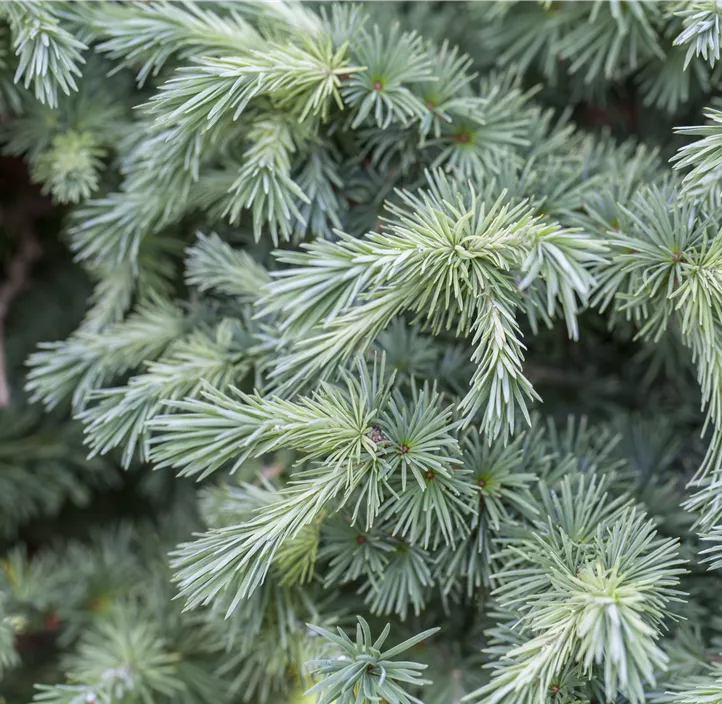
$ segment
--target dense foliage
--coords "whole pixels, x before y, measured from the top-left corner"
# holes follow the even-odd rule
[[[722,704],[722,610],[718,598],[722,560],[722,122],[719,0],[465,3],[48,2],[12,0],[0,5],[0,240],[6,272],[0,287],[0,700],[52,704],[478,703],[483,704]]]

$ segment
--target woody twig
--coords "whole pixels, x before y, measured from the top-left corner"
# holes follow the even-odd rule
[[[27,284],[31,267],[40,256],[41,250],[34,232],[28,225],[20,229],[20,237],[18,250],[8,263],[5,270],[6,276],[4,281],[0,286],[0,407],[7,407],[11,399],[10,383],[7,376],[5,346],[5,326],[8,313],[14,300]]]

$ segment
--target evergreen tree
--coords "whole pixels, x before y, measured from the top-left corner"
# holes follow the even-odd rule
[[[321,4],[293,2],[51,2],[12,0],[0,5],[0,231],[5,272],[0,291],[0,701],[54,704],[361,704],[366,702],[446,704],[722,704],[722,612],[718,596],[722,558],[722,103],[722,3],[649,1]]]

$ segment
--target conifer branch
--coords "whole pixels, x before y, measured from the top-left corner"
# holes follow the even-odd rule
[[[76,78],[81,75],[80,67],[85,61],[81,53],[87,47],[61,26],[57,16],[53,12],[53,4],[45,2],[28,2],[21,0],[12,0],[5,9],[10,22],[13,35],[13,47],[19,59],[14,79],[17,84],[21,79],[26,90],[33,84],[35,98],[53,108],[58,104],[58,88],[66,95],[77,89]]]
[[[233,297],[241,302],[256,300],[270,279],[266,270],[252,259],[245,251],[232,248],[213,232],[209,237],[199,232],[196,244],[187,250],[186,271],[186,280],[188,284],[198,287],[199,291],[214,290],[221,294]]]
[[[675,15],[682,18],[683,30],[674,40],[674,45],[682,45],[689,44],[686,52],[684,68],[688,67],[693,56],[701,56],[713,67],[720,58],[720,22],[722,15],[719,5],[715,2],[707,0],[696,0],[678,9]]]
[[[137,68],[140,63],[136,79],[141,87],[150,78],[157,76],[171,57],[178,52],[185,59],[200,52],[204,55],[233,53],[240,46],[261,45],[262,39],[253,27],[238,13],[233,9],[221,15],[192,2],[180,6],[167,2],[150,2],[138,7],[102,3],[93,8],[89,17],[84,17],[84,24],[95,40],[101,40],[96,49],[105,53],[119,65]]]
[[[339,627],[338,635],[314,626],[309,627],[334,645],[345,657],[311,662],[306,665],[312,674],[324,675],[322,681],[310,689],[309,693],[320,692],[319,704],[330,704],[336,701],[349,701],[353,698],[358,699],[359,695],[372,699],[384,699],[402,704],[417,704],[421,701],[407,694],[402,687],[408,684],[417,686],[431,683],[420,678],[420,672],[427,666],[413,662],[395,662],[391,659],[438,632],[438,628],[427,630],[386,651],[380,651],[390,632],[388,624],[379,637],[372,641],[370,629],[366,621],[359,616],[355,643]]]
[[[128,319],[100,332],[79,330],[68,341],[45,343],[28,360],[30,370],[26,387],[34,400],[41,401],[51,408],[70,397],[74,408],[81,409],[86,403],[88,393],[116,376],[141,365],[145,361],[157,357],[184,332],[186,322],[180,310],[171,303],[158,299],[152,299],[139,307]]]

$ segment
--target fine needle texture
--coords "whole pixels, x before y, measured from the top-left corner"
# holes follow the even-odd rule
[[[74,1],[7,0],[0,10],[0,704],[722,704],[722,189],[722,1],[519,2]]]

